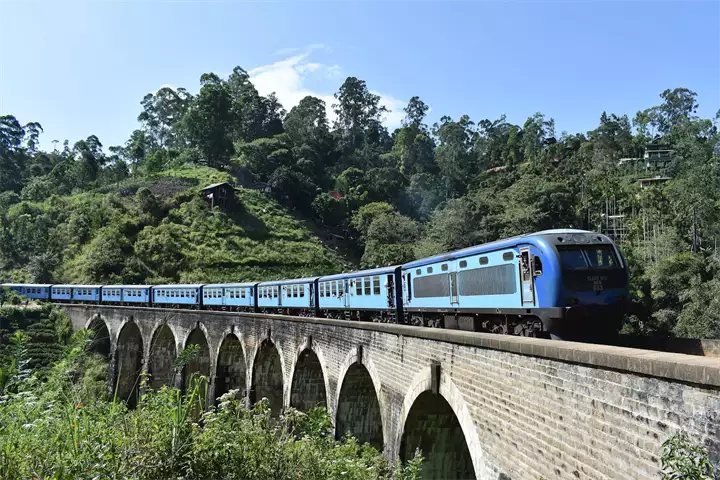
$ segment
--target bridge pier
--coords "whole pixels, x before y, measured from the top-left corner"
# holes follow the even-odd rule
[[[199,372],[210,377],[209,399],[237,387],[253,400],[268,397],[274,415],[291,405],[302,410],[325,404],[334,423],[336,437],[348,431],[383,450],[390,459],[409,459],[419,446],[426,457],[423,478],[529,479],[658,478],[662,443],[674,433],[685,430],[693,441],[708,447],[713,462],[720,462],[720,359],[606,346],[393,325],[269,315],[121,307],[64,305],[76,328],[91,327],[99,332],[106,330],[109,340],[96,343],[94,348],[110,351],[113,381],[120,379],[118,392],[132,398],[134,383],[122,373],[147,369],[153,389],[166,384],[187,386],[190,373]],[[184,347],[198,344],[202,354],[174,378],[173,362]]]

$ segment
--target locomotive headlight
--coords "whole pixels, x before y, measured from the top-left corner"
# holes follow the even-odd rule
[[[587,236],[582,234],[575,234],[571,236],[573,240],[578,243],[588,243],[589,240]]]
[[[574,297],[569,299],[568,298],[567,304],[570,306],[577,305],[578,303],[578,299]]]

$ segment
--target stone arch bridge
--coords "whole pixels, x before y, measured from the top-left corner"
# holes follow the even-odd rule
[[[174,376],[173,363],[178,353],[191,344],[199,345],[200,355],[185,370],[209,376],[211,399],[237,387],[252,400],[267,397],[274,413],[289,405],[305,410],[316,405],[328,408],[338,436],[348,431],[383,450],[391,460],[408,458],[418,446],[426,457],[423,478],[452,479],[606,479],[659,478],[661,445],[671,434],[684,429],[695,442],[708,446],[713,462],[720,461],[720,359],[606,346],[393,325],[260,314],[78,305],[63,305],[75,328],[90,328],[98,332],[99,346],[110,358],[113,386],[117,380],[118,395],[132,404],[137,397],[139,374],[146,371],[154,387],[171,384],[182,387],[187,381],[187,374]]]

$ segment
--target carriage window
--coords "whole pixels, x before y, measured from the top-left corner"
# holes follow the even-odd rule
[[[416,275],[421,275],[421,269],[416,269]]]
[[[278,298],[279,288],[279,287],[275,286],[277,287],[273,287],[273,298]]]
[[[447,271],[448,270],[448,266],[447,264],[443,264],[441,267],[442,272],[443,271]]]
[[[375,276],[374,278],[373,276],[373,294],[376,295],[380,295],[381,291],[380,284],[380,278],[379,276]]]
[[[508,261],[512,261],[514,257],[514,253],[512,252],[507,252],[503,253],[503,260]]]
[[[247,296],[247,292],[245,288],[241,289],[241,296],[242,298],[246,298]]]
[[[369,277],[365,277],[364,280],[364,291],[365,295],[371,295],[371,278]]]
[[[305,295],[305,285],[301,285],[300,287],[299,285],[299,297],[304,297]]]
[[[433,273],[433,267],[428,267],[427,269],[427,273]]]
[[[298,285],[294,285],[293,288],[293,297],[295,298],[299,297],[299,291],[300,287]]]
[[[479,260],[480,265],[486,265],[490,262],[489,261],[488,257],[480,257]]]
[[[466,268],[467,266],[467,261],[463,260],[459,262],[460,269],[461,268]]]
[[[363,278],[357,278],[356,280],[355,278],[356,293],[357,295],[361,295],[363,294],[362,283]]]

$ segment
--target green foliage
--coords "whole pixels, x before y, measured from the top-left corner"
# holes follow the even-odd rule
[[[692,443],[685,432],[681,432],[670,437],[663,443],[661,460],[663,480],[713,480],[715,469],[709,460],[707,448],[701,447]]]
[[[324,409],[314,409],[306,413],[289,408],[279,419],[271,419],[268,401],[261,401],[249,409],[234,390],[218,399],[217,406],[208,409],[205,403],[206,378],[196,376],[185,394],[174,388],[163,387],[159,390],[146,390],[135,409],[130,410],[123,404],[107,398],[107,363],[91,351],[92,331],[78,331],[69,339],[59,340],[62,356],[42,374],[26,362],[32,345],[32,336],[16,330],[0,355],[0,478],[8,480],[35,478],[73,479],[80,478],[129,478],[141,480],[225,478],[230,479],[333,479],[337,478],[414,480],[420,478],[421,457],[417,456],[406,465],[399,463],[393,470],[383,455],[368,444],[362,445],[350,436],[338,441],[333,438],[331,421]],[[199,352],[191,347],[182,352],[175,366],[178,371]]]
[[[390,204],[383,202],[374,202],[363,206],[352,216],[351,226],[359,232],[362,237],[366,236],[373,221],[379,216],[393,213],[394,209]]]
[[[370,268],[404,263],[415,258],[413,247],[420,234],[420,229],[416,222],[405,216],[395,213],[377,215],[370,225],[365,236],[366,247],[362,259],[362,266]]]

